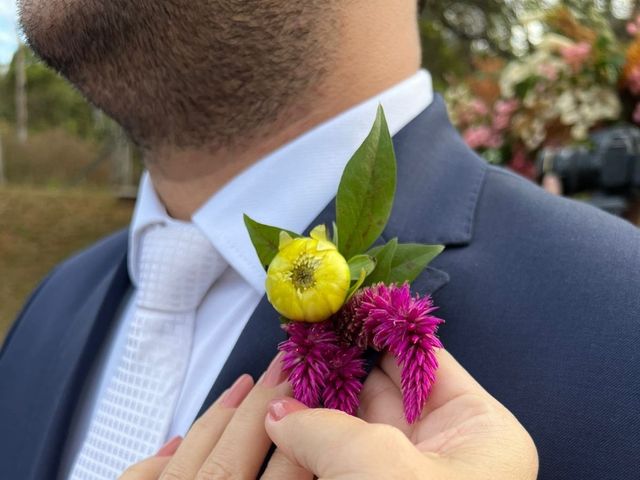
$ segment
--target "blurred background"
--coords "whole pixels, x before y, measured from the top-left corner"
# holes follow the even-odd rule
[[[452,119],[469,145],[490,162],[505,166],[557,193],[576,197],[640,224],[637,193],[640,187],[640,70],[640,0],[503,0],[473,0],[463,1],[423,0],[420,30],[426,48],[423,63],[433,73],[436,89],[447,99]],[[17,27],[15,0],[0,0],[0,342],[28,294],[53,266],[68,255],[129,222],[141,169],[138,153],[115,124],[84,100],[70,85],[40,63],[24,44]]]

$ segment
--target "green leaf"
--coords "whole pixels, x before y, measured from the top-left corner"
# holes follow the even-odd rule
[[[376,267],[372,274],[367,277],[366,283],[369,285],[380,282],[389,283],[389,275],[391,270],[392,264],[398,245],[397,238],[394,238],[382,247],[378,247],[375,249],[370,250],[369,254],[374,256],[376,263]]]
[[[376,260],[368,255],[356,255],[349,260],[348,263],[350,270],[352,279],[358,278],[362,270],[366,271],[365,272],[365,277],[372,273],[376,267]]]
[[[429,264],[434,259],[444,250],[444,246],[440,245],[408,244],[399,244],[396,250],[388,277],[387,281],[390,283],[398,283],[411,282],[416,279]]]
[[[339,236],[337,224],[334,220],[332,223],[333,232],[332,230],[332,239],[333,243],[337,246],[339,241]]]
[[[294,238],[298,237],[301,235],[275,227],[263,224],[251,219],[248,215],[244,214],[244,221],[254,247],[261,263],[266,269],[278,252],[280,233],[284,231]]]
[[[338,250],[347,258],[366,251],[380,235],[384,229],[391,213],[396,186],[396,161],[391,137],[383,111],[380,105],[373,127],[368,136],[350,160],[345,168],[336,197],[336,209],[337,225],[340,232]]]
[[[345,303],[352,298],[352,297],[356,292],[363,284],[367,276],[366,270],[363,268],[360,272],[358,279],[354,285],[348,290],[348,293],[346,298]]]

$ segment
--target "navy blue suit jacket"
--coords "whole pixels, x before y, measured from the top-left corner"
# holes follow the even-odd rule
[[[398,190],[392,216],[383,238],[399,237],[404,242],[444,243],[448,248],[414,284],[416,291],[433,292],[445,323],[440,332],[445,345],[483,386],[516,415],[533,437],[540,454],[540,479],[640,479],[640,232],[631,225],[585,205],[549,195],[524,179],[486,164],[466,147],[448,120],[443,101],[439,99],[394,138],[398,162]],[[123,230],[58,266],[33,294],[10,332],[0,355],[0,478],[13,480],[54,479],[80,393],[130,284],[126,268],[127,234]],[[274,354],[277,342],[282,338],[277,316],[263,299],[248,324],[209,395],[203,409],[241,373],[260,374]],[[329,221],[334,209],[330,204],[317,221]]]

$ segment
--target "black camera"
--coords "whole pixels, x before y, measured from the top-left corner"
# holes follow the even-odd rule
[[[552,173],[558,176],[562,183],[564,195],[572,195],[587,192],[591,193],[590,203],[619,216],[627,208],[629,199],[640,192],[640,129],[634,126],[617,126],[601,130],[591,135],[589,145],[573,147],[555,148],[546,148],[541,151],[537,160],[537,172],[540,180],[545,174]]]

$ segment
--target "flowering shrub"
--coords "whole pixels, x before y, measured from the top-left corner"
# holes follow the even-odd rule
[[[632,103],[635,105],[631,114],[631,118],[634,123],[640,124],[640,30],[640,14],[636,19],[627,25],[627,31],[633,40],[627,49],[625,63],[620,79],[620,86],[624,94],[630,95],[634,101]]]
[[[603,20],[590,27],[580,22],[571,11],[563,7],[544,14],[530,16],[527,21],[541,22],[545,33],[529,53],[509,62],[493,80],[497,85],[498,96],[489,99],[474,87],[475,78],[453,85],[445,95],[454,122],[461,131],[468,145],[482,154],[491,162],[507,164],[515,170],[529,177],[534,175],[533,160],[542,147],[563,145],[588,141],[588,133],[595,128],[619,120],[623,110],[619,92],[620,74],[624,70],[624,84],[635,95],[640,96],[640,37],[636,39],[627,57],[627,67],[623,68],[622,48],[608,25]],[[637,34],[640,29],[640,18],[628,29]],[[640,106],[635,113],[636,120],[640,122]],[[477,75],[486,75],[481,70]]]

